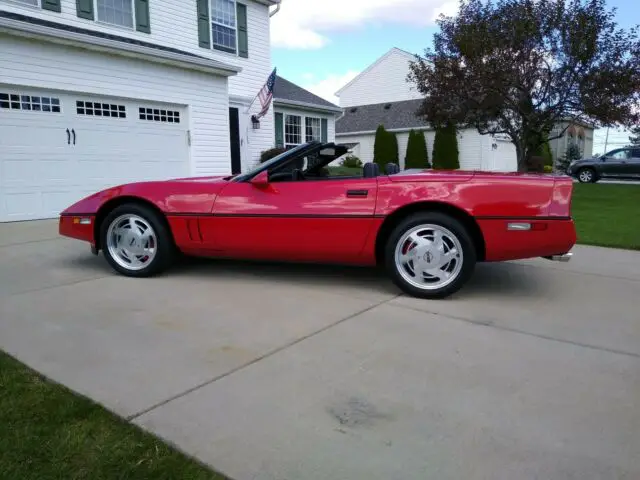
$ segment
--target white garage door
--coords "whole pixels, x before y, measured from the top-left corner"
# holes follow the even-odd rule
[[[42,91],[0,86],[0,221],[11,221],[50,218],[57,216],[67,206],[97,190],[127,182],[189,176],[189,152],[186,110],[181,106],[157,104],[79,94]]]

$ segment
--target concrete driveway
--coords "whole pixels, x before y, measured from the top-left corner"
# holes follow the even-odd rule
[[[450,300],[428,302],[402,296],[382,274],[365,269],[270,265],[212,261],[190,261],[163,277],[136,281],[113,275],[101,257],[93,257],[85,244],[57,237],[56,222],[0,224],[0,347],[38,370],[168,440],[235,479],[554,479],[640,479],[640,253],[578,246],[575,260],[566,266],[538,260],[479,266],[471,284]]]

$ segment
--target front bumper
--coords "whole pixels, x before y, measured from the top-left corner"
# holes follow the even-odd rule
[[[88,242],[89,242],[93,248],[96,244],[94,236],[95,215],[81,215],[65,214],[60,216],[59,221],[59,234],[71,238]]]

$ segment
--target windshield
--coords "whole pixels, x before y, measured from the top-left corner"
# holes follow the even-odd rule
[[[295,153],[308,147],[309,143],[305,143],[289,149],[282,153],[262,163],[259,163],[256,167],[244,174],[233,177],[232,180],[251,177],[257,172],[264,169],[269,169],[275,164],[282,160],[283,157],[288,156]]]

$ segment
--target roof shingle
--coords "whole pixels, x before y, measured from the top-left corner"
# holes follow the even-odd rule
[[[314,94],[279,76],[276,76],[276,81],[274,87],[273,97],[275,102],[279,100],[286,102],[294,102],[306,104],[320,108],[339,111],[340,107]]]
[[[428,123],[416,113],[424,100],[421,99],[366,105],[345,108],[343,116],[336,121],[336,134],[345,134],[354,132],[375,131],[381,123],[387,130],[392,129],[408,129],[420,127],[427,127]]]

